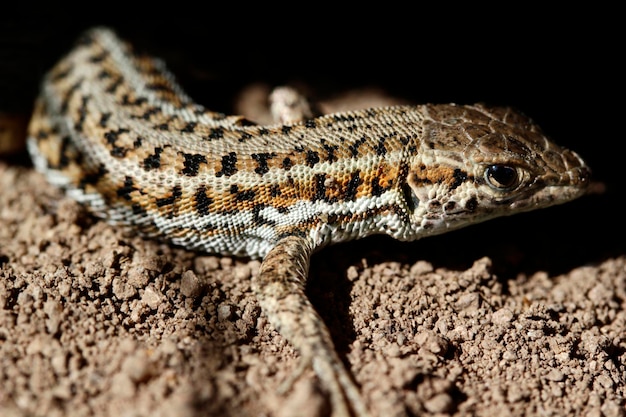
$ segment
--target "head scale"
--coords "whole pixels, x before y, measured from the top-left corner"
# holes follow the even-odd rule
[[[578,155],[551,142],[531,120],[509,108],[489,108],[482,105],[465,106],[449,105],[431,105],[426,108],[427,117],[419,150],[411,160],[408,174],[402,190],[409,214],[411,226],[404,237],[408,240],[431,234],[436,234],[493,218],[567,202],[584,194],[589,181],[590,170]]]

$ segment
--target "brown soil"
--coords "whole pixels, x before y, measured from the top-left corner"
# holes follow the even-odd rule
[[[433,415],[522,416],[568,415],[624,416],[626,376],[626,254],[594,251],[589,226],[569,220],[589,213],[594,195],[564,206],[498,220],[439,237],[405,244],[377,237],[328,248],[313,256],[309,294],[333,333],[334,340],[373,414],[381,416]],[[0,416],[322,416],[329,407],[312,373],[304,373],[284,396],[278,388],[299,366],[297,353],[269,326],[250,289],[250,276],[257,272],[260,262],[194,253],[136,237],[92,218],[81,206],[64,196],[28,166],[0,161]]]

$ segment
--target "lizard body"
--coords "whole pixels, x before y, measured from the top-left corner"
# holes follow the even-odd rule
[[[162,238],[189,249],[221,254],[264,258],[260,272],[252,283],[262,309],[273,325],[299,350],[305,366],[312,366],[330,397],[333,415],[368,414],[359,392],[337,356],[327,330],[304,293],[311,253],[327,244],[383,233],[406,242],[493,218],[570,201],[585,193],[590,171],[578,155],[551,142],[531,120],[512,109],[480,105],[430,104],[366,109],[260,126],[243,118],[209,111],[186,96],[159,60],[134,55],[132,49],[107,28],[96,28],[85,34],[75,48],[51,70],[45,79],[30,125],[28,147],[36,167],[95,214],[114,224],[129,225],[145,236]]]

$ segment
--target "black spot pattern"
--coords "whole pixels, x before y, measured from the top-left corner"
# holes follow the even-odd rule
[[[230,192],[235,195],[235,199],[238,201],[249,201],[254,200],[255,196],[255,191],[251,189],[245,190],[239,190],[239,187],[236,185],[232,185],[230,188]]]
[[[161,164],[160,159],[160,154],[161,154],[163,150],[164,149],[160,147],[156,147],[155,149],[154,147],[154,154],[151,155],[145,158],[143,162],[144,169],[149,170],[155,169],[159,168]]]
[[[183,153],[184,161],[184,167],[181,171],[181,173],[187,176],[197,176],[198,174],[200,164],[204,163],[205,164],[207,163],[206,156],[199,154],[191,154]]]
[[[293,164],[292,160],[288,157],[285,157],[282,162],[282,167],[285,171],[289,171],[293,165]]]
[[[99,123],[100,128],[101,127],[106,127],[109,120],[111,116],[111,113],[109,112],[102,112],[101,115]]]
[[[106,69],[101,69],[97,76],[98,79],[102,80],[107,79],[112,77],[112,74]]]
[[[131,196],[130,195],[132,192],[137,190],[137,189],[134,185],[133,181],[133,177],[127,176],[125,178],[124,185],[118,189],[117,188],[117,193],[118,197],[123,198],[126,200],[131,200]]]
[[[138,215],[143,216],[147,215],[147,211],[141,205],[137,203],[133,203],[131,206],[132,211],[134,215]]]
[[[182,195],[182,191],[180,185],[175,185],[177,186],[174,186],[171,192],[171,196],[167,197],[161,198],[156,199],[156,203],[157,207],[162,207],[168,205],[174,204],[178,198],[179,199]]]
[[[320,160],[319,154],[315,151],[312,150],[308,150],[306,154],[306,161],[308,166],[312,168],[313,167],[317,164]]]
[[[349,151],[350,149],[351,155],[354,159],[355,158],[359,156],[359,148],[362,144],[366,142],[367,138],[363,137],[362,138],[358,140],[352,144],[348,146]]]
[[[318,201],[326,199],[326,185],[325,187],[326,175],[324,174],[315,174],[313,182],[315,186],[315,192],[312,198],[312,201]]]
[[[370,184],[371,188],[371,192],[372,196],[380,196],[385,191],[384,187],[380,185],[379,181],[380,180],[376,177],[372,179]]]
[[[81,132],[83,131],[83,126],[87,113],[87,107],[90,97],[88,96],[83,96],[82,99],[81,105],[78,110],[78,119],[75,124],[75,127],[76,131]]]
[[[193,133],[197,124],[197,122],[189,122],[181,129],[181,133]]]
[[[110,146],[111,144],[110,155],[116,158],[121,158],[125,157],[126,153],[127,153],[128,149],[122,146],[120,146],[116,143],[120,135],[124,134],[129,132],[129,129],[121,128],[116,130],[110,131],[105,133],[104,136],[107,142]]]
[[[79,183],[79,188],[84,189],[88,185],[95,185],[103,177],[109,172],[104,165],[100,164],[97,171],[93,172],[89,172],[83,175]],[[131,180],[131,185],[132,183],[132,177]],[[119,192],[118,190],[118,195],[120,195]],[[127,179],[129,178],[131,177],[127,177]]]
[[[453,178],[454,176],[454,181],[452,185],[450,187],[451,190],[453,190],[460,186],[463,182],[467,180],[468,176],[465,172],[458,168],[457,167],[454,171]]]
[[[159,114],[160,112],[161,111],[157,108],[153,107],[145,110],[145,111],[140,117],[141,119],[148,120],[150,119],[152,115]]]
[[[227,155],[222,156],[221,165],[222,163],[222,170],[217,172],[216,175],[218,177],[224,176],[228,177],[234,175],[238,170],[236,166],[237,162],[237,155],[235,152],[231,152]]]
[[[419,206],[420,202],[419,200],[411,188],[408,183],[402,183],[401,190],[408,209],[412,213]]]
[[[249,139],[252,138],[252,135],[246,132],[242,132],[241,135],[238,140],[240,142],[244,142]]]
[[[62,113],[66,113],[69,107],[69,102],[71,99],[73,95],[79,88],[81,83],[82,83],[83,79],[81,77],[81,79],[74,83],[66,92],[63,97],[60,108],[60,112]]]
[[[133,100],[131,104],[135,106],[141,106],[147,103],[148,101],[148,99],[144,97],[138,97]]]
[[[70,148],[71,144],[71,140],[69,136],[64,136],[61,140],[61,145],[59,162],[57,166],[52,168],[64,168],[69,165],[70,159],[68,156],[68,152]]]
[[[152,83],[146,83],[145,87],[150,90],[157,92],[166,92],[170,91],[170,87],[165,83],[161,82],[156,82]]]
[[[347,201],[351,201],[355,200],[359,185],[363,182],[360,176],[360,171],[358,170],[352,173],[351,178],[347,186],[345,191],[344,198]]]
[[[255,172],[260,175],[267,173],[269,169],[267,162],[270,159],[276,157],[276,153],[260,153],[256,154],[252,154],[251,157],[256,161],[258,165],[255,169]]]
[[[209,140],[222,139],[224,136],[224,129],[221,127],[215,127],[217,128],[212,128],[210,131],[207,139]]]
[[[110,131],[105,133],[104,136],[108,144],[115,145],[117,140],[119,137],[121,135],[129,132],[129,130],[124,128],[118,128],[120,129]]]
[[[276,223],[276,221],[267,218],[262,216],[261,211],[267,206],[263,204],[259,204],[254,206],[252,210],[253,216],[253,220],[254,224],[259,225],[265,225],[274,226]]]
[[[72,71],[73,67],[70,66],[61,71],[55,72],[52,78],[51,79],[52,81],[57,82],[62,80],[68,76]]]
[[[118,88],[122,86],[124,82],[123,77],[119,76],[117,76],[105,90],[106,92],[111,94],[115,94]]]
[[[331,162],[337,161],[337,157],[335,155],[335,151],[340,147],[337,145],[330,145],[324,140],[321,141],[322,145],[325,151],[327,152],[326,161]]]
[[[332,116],[334,117],[332,118],[336,121],[334,122],[354,122],[355,120],[354,116],[350,114],[336,114]]]
[[[116,158],[123,158],[125,157],[128,150],[127,148],[118,146],[113,146],[110,152],[110,155]]]
[[[385,140],[386,138],[382,137],[384,138],[380,138],[378,143],[374,148],[375,151],[378,156],[384,156],[387,154],[387,150],[385,146]]]
[[[206,195],[206,189],[204,185],[202,185],[196,190],[195,197],[195,208],[198,214],[202,216],[207,216],[210,212],[210,208],[214,200]]]
[[[282,195],[281,186],[278,184],[272,184],[270,187],[270,195],[273,197],[277,197],[281,195]]]

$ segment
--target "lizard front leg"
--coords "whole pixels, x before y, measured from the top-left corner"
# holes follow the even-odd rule
[[[313,369],[323,388],[329,394],[333,417],[355,416],[362,417],[369,415],[358,390],[337,354],[327,328],[305,294],[305,290],[310,258],[314,245],[311,240],[297,236],[291,235],[281,239],[265,258],[262,264],[258,275],[253,282],[253,288],[263,311],[272,325],[295,347],[301,356],[301,365],[296,377],[309,366]]]

